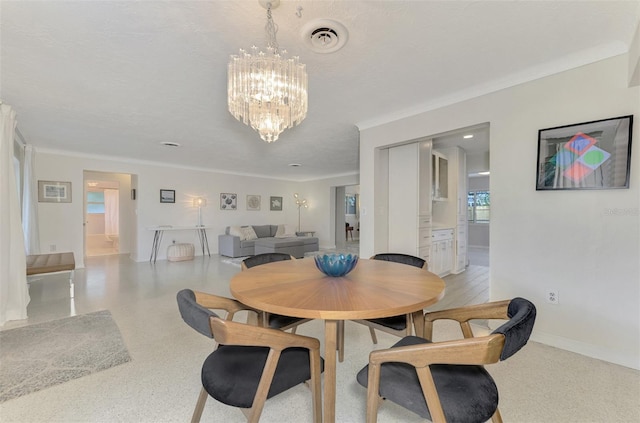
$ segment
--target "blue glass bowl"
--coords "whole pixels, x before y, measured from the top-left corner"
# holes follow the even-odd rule
[[[350,254],[345,255],[343,254],[327,254],[323,255],[317,255],[314,257],[317,268],[326,275],[333,277],[339,277],[347,274],[354,269],[358,261],[358,256]]]

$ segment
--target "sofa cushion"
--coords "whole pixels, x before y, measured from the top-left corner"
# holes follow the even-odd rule
[[[257,239],[252,239],[254,240],[244,240],[240,241],[240,248],[247,248],[249,247],[254,248],[254,247],[256,240]]]
[[[258,238],[270,237],[271,236],[271,225],[253,225],[252,227],[256,234]]]
[[[318,244],[318,242],[319,242],[317,237],[299,237],[299,241],[300,239],[302,241],[304,245]]]
[[[276,233],[277,233],[278,225],[270,225],[271,229],[271,232],[270,237],[275,237]]]

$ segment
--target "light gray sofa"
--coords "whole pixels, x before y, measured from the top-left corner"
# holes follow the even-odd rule
[[[258,238],[253,240],[240,240],[240,236],[230,235],[229,232],[230,228],[226,226],[225,233],[218,236],[219,250],[219,254],[229,257],[236,257],[251,256],[257,254],[268,252],[281,252],[289,254],[297,258],[302,258],[306,252],[319,251],[319,242],[317,237],[300,236],[285,238],[274,238],[279,225],[251,225],[253,228]]]

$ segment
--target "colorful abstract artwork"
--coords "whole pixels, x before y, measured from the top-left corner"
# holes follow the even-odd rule
[[[537,190],[628,188],[629,177],[633,115],[615,118],[539,130],[538,149]]]

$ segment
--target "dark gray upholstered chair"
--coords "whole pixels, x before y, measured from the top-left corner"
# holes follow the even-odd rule
[[[297,326],[311,320],[312,319],[306,319],[280,315],[264,312],[262,319],[264,326],[275,329],[284,330],[292,329],[292,333],[295,333]],[[263,253],[245,259],[241,264],[241,269],[246,270],[253,267],[274,262],[296,259],[292,256],[284,253]]]
[[[382,398],[390,400],[436,423],[450,422],[481,423],[490,419],[495,423],[503,422],[498,407],[498,392],[495,382],[483,366],[509,358],[527,343],[535,323],[536,307],[523,297],[514,299],[434,312],[425,314],[425,324],[424,337],[409,336],[404,338],[389,349],[370,352],[369,363],[357,375],[358,382],[367,388],[367,423],[374,423],[377,419],[377,410]],[[460,323],[464,339],[432,343],[433,322],[440,319],[452,319]],[[508,321],[487,336],[474,337],[469,321],[473,319],[502,319]]]
[[[202,367],[201,378],[203,387],[199,396],[192,418],[192,423],[199,422],[208,396],[228,405],[240,408],[246,416],[248,422],[258,422],[266,400],[299,384],[310,381],[313,399],[313,422],[318,423],[322,421],[321,400],[321,375],[323,364],[319,351],[320,344],[317,339],[232,321],[233,314],[239,310],[251,310],[237,301],[231,299],[185,289],[177,293],[178,307],[183,320],[195,330],[217,341],[220,345],[206,359]],[[212,309],[227,310],[227,320],[221,319]]]
[[[353,321],[368,326],[370,331],[371,337],[374,344],[377,344],[377,337],[375,333],[376,329],[402,337],[411,335],[413,323],[411,314],[381,318],[360,320]],[[374,260],[378,260],[389,261],[409,265],[427,270],[427,262],[420,258],[406,254],[396,253],[381,253],[370,257]]]

